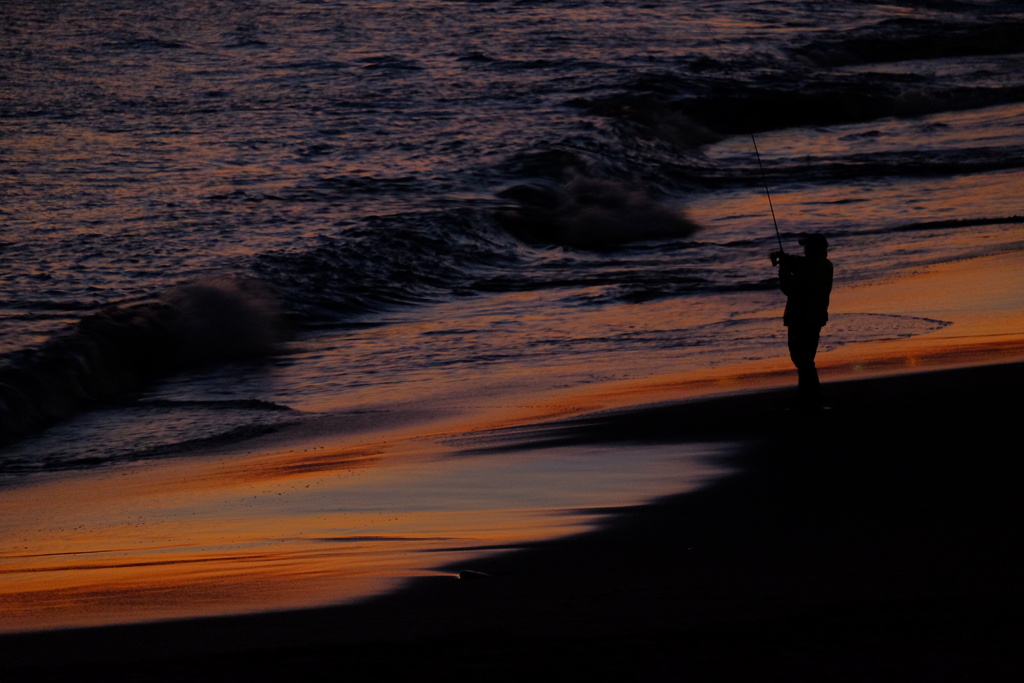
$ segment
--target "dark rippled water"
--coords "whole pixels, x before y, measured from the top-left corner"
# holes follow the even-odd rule
[[[311,412],[372,407],[450,393],[468,383],[516,386],[542,377],[569,385],[782,354],[778,328],[755,314],[779,304],[765,254],[777,245],[763,183],[768,181],[786,246],[803,230],[828,232],[842,283],[883,277],[903,269],[1021,247],[1024,179],[1024,10],[1015,2],[687,2],[406,0],[335,2],[198,0],[166,5],[110,0],[65,3],[6,0],[0,8],[0,412],[1,470],[8,473],[85,466],[174,452],[182,445],[259,434]],[[828,343],[834,345],[935,330],[943,321],[876,317],[834,319]]]

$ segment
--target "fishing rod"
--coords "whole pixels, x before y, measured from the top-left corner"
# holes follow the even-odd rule
[[[763,182],[773,221],[774,226],[780,250],[780,252],[784,252],[781,236],[777,222],[765,171],[759,153],[755,137],[753,133],[750,134],[751,139],[762,177]]]
[[[776,217],[765,170],[758,149],[754,133],[750,133],[750,136],[760,171],[770,210],[777,239],[780,253],[784,252],[781,236]],[[723,47],[708,24],[704,22],[705,29],[715,44],[724,67],[726,63]],[[728,76],[734,83],[738,82],[732,73],[730,68],[726,67],[726,72]],[[771,260],[775,265],[775,257]]]

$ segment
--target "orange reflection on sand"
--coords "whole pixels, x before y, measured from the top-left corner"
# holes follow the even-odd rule
[[[171,618],[207,614],[253,612],[275,607],[311,605],[350,597],[324,587],[327,576],[332,584],[344,578],[347,588],[355,594],[380,590],[397,581],[394,575],[386,577],[377,558],[356,559],[360,549],[350,549],[341,564],[328,554],[297,551],[268,553],[179,553],[173,557],[131,552],[132,561],[120,564],[106,559],[74,563],[37,564],[34,572],[15,570],[0,575],[5,584],[4,609],[0,621],[0,630],[8,631],[63,626],[78,626]]]
[[[315,446],[311,448],[291,450],[280,453],[276,452],[254,457],[241,461],[233,459],[224,461],[219,468],[211,468],[203,481],[192,480],[191,485],[200,489],[205,484],[218,488],[230,486],[244,486],[263,481],[284,481],[294,479],[303,479],[338,472],[351,472],[356,469],[373,466],[382,454],[380,450],[359,446],[326,448],[322,446]]]
[[[896,281],[855,288],[839,288],[834,291],[831,310],[836,313],[868,311],[875,313],[890,313],[934,318],[951,322],[950,326],[926,336],[929,340],[937,338],[972,340],[969,344],[999,342],[998,337],[1017,338],[1024,332],[1024,270],[1021,266],[1021,252],[1011,252],[1002,255],[945,264]]]
[[[286,449],[277,444],[265,452],[149,463],[21,485],[6,491],[0,501],[0,583],[4,609],[0,615],[0,631],[91,625],[314,606],[347,601],[385,590],[410,577],[435,573],[431,568],[471,558],[488,551],[578,531],[593,521],[592,507],[629,504],[680,488],[678,453],[657,457],[645,475],[641,457],[633,460],[635,471],[620,477],[621,450],[554,458],[537,456],[444,458],[447,431],[436,427],[400,436],[400,430],[353,445],[343,437],[295,438]],[[658,468],[670,467],[675,473],[668,477]]]
[[[91,515],[69,515],[73,528],[56,526],[69,517],[54,515],[32,529],[20,528],[16,543],[2,543],[0,570],[4,609],[0,615],[0,631],[138,621],[308,606],[345,601],[385,589],[406,578],[428,573],[427,567],[465,557],[460,548],[492,547],[571,531],[580,527],[580,516],[560,518],[548,511],[522,516],[503,510],[443,511],[345,510],[337,496],[327,496],[334,504],[317,499],[317,487],[324,495],[324,482],[312,482],[313,494],[283,496],[281,482],[247,497],[205,496],[192,491],[139,498],[114,494],[108,482],[85,482],[64,491],[84,495],[106,491],[106,499],[92,507]],[[426,551],[444,551],[444,557],[424,555]],[[153,481],[141,488],[154,492]],[[239,479],[229,481],[233,490]]]

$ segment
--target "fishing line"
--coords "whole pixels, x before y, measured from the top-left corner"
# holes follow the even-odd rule
[[[750,133],[750,136],[760,171],[773,222],[780,251],[784,251],[780,233],[765,171],[758,149],[754,133]],[[715,44],[726,74],[734,84],[738,84],[738,80],[733,75],[730,68],[728,68],[724,52],[720,43],[708,24],[704,22],[705,29]]]

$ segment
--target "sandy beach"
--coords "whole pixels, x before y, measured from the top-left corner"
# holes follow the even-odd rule
[[[934,335],[839,348],[820,358],[829,410],[812,414],[790,409],[793,388],[785,360],[598,389],[576,400],[574,414],[554,418],[520,419],[479,431],[472,441],[480,452],[566,448],[621,448],[624,454],[696,444],[731,444],[723,464],[734,471],[697,490],[621,508],[589,531],[443,567],[437,575],[414,580],[401,590],[347,605],[261,614],[3,635],[0,639],[2,680],[239,680],[485,677],[489,680],[556,679],[625,675],[637,680],[1019,680],[1022,673],[1024,534],[1015,469],[1023,362],[1018,253],[932,270],[908,280],[839,293],[833,311],[894,311],[955,321]]]

